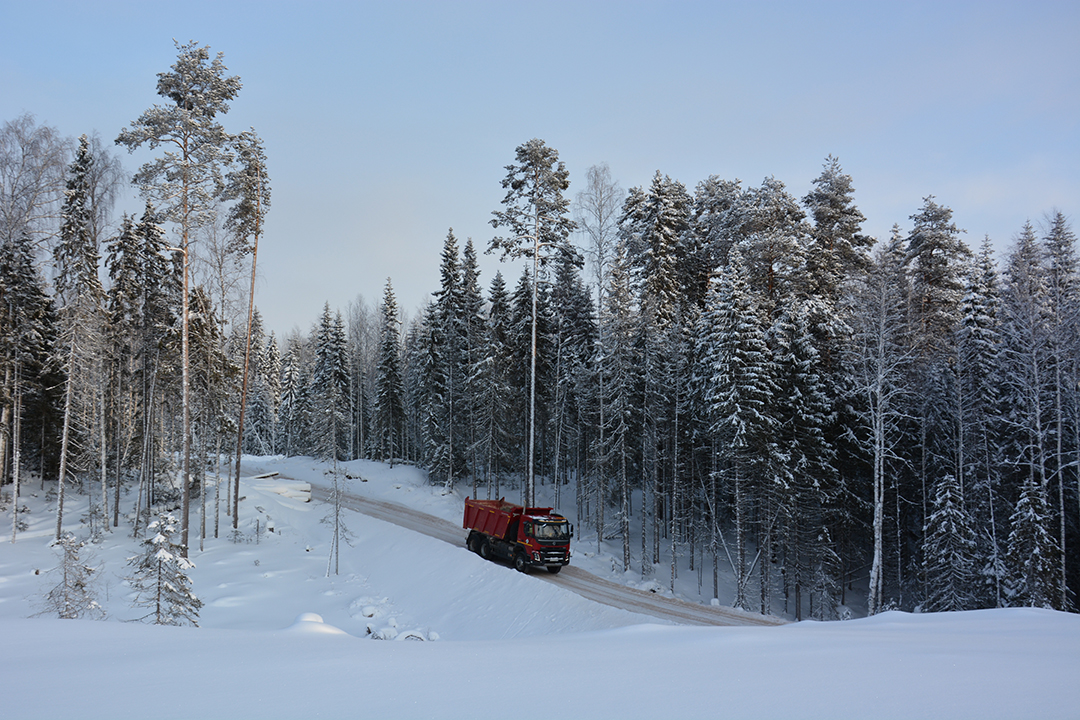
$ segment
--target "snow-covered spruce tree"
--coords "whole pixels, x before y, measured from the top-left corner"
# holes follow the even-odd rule
[[[104,344],[104,292],[98,276],[99,252],[91,227],[93,212],[89,183],[94,161],[84,134],[75,160],[72,164],[63,207],[59,239],[54,251],[57,272],[56,293],[60,302],[65,360],[64,418],[58,479],[55,541],[62,537],[65,491],[69,466],[79,469],[89,469],[90,459],[86,453],[95,436],[93,424],[104,420],[92,409],[98,407],[98,396],[103,386],[102,368]],[[77,448],[83,451],[80,458],[75,457]]]
[[[411,321],[404,333],[403,362],[402,373],[403,377],[405,414],[405,459],[418,463],[423,463],[427,426],[430,418],[427,412],[426,395],[426,372],[428,367],[427,316],[430,311],[430,302]]]
[[[404,443],[405,421],[404,388],[401,367],[401,348],[399,311],[391,282],[388,277],[380,310],[382,319],[375,387],[375,404],[373,417],[374,447],[374,459],[390,462],[392,467],[395,458],[404,457]]]
[[[339,470],[338,463],[344,452],[347,429],[347,404],[349,399],[344,326],[340,312],[331,320],[328,302],[326,303],[315,341],[316,364],[312,377],[312,387],[315,400],[316,416],[312,425],[315,431],[315,453],[317,458],[331,466],[327,473],[331,478],[330,510],[324,522],[333,529],[326,573],[329,578],[332,566],[334,574],[339,574],[341,541],[349,542],[350,534],[343,517],[343,505],[347,476]]]
[[[511,416],[509,405],[511,394],[509,375],[508,344],[509,299],[501,272],[496,272],[489,290],[489,308],[484,336],[486,341],[483,352],[472,368],[472,382],[476,390],[475,400],[476,418],[482,425],[478,428],[476,451],[480,468],[488,493],[488,499],[500,496],[500,480],[511,468],[510,454]]]
[[[446,374],[447,365],[444,359],[445,336],[438,322],[438,314],[434,304],[429,304],[422,315],[419,339],[421,345],[418,360],[421,425],[421,446],[420,453],[423,464],[428,470],[429,479],[434,483],[448,484],[453,476],[453,463],[450,422],[447,410],[449,389]]]
[[[960,424],[956,415],[955,341],[964,291],[964,278],[971,253],[960,237],[962,231],[952,222],[952,210],[935,202],[933,196],[928,196],[919,212],[911,216],[913,227],[906,241],[907,266],[911,275],[912,296],[911,300],[912,342],[916,352],[912,381],[916,393],[914,406],[916,440],[912,459],[914,471],[905,490],[908,496],[921,498],[920,517],[906,529],[920,538],[927,523],[933,481],[949,473],[960,476],[956,463]],[[912,557],[912,575],[921,575],[923,565],[917,557]],[[926,587],[924,578],[920,590],[925,593]],[[921,548],[921,540],[915,546]]]
[[[765,179],[760,187],[748,189],[731,212],[739,218],[743,233],[736,242],[742,258],[749,288],[758,298],[757,302],[769,321],[775,320],[787,298],[807,287],[805,254],[811,229],[797,201],[779,180],[771,177]]]
[[[344,327],[340,313],[332,315],[327,302],[316,330],[313,344],[314,362],[310,385],[313,402],[312,437],[316,455],[329,460],[342,459],[347,438],[347,428],[349,389]]]
[[[1001,345],[1002,387],[1008,440],[1007,462],[1017,470],[1016,485],[1032,473],[1039,485],[1047,492],[1049,483],[1047,466],[1051,409],[1050,381],[1051,375],[1050,342],[1051,323],[1046,274],[1044,270],[1041,251],[1032,226],[1028,222],[1018,236],[1008,256],[1004,272],[1001,311]]]
[[[301,400],[305,384],[302,371],[303,361],[303,340],[297,335],[291,335],[286,342],[286,350],[282,364],[280,406],[279,411],[279,452],[291,457],[302,453],[300,449],[301,438],[305,436]]]
[[[200,551],[206,536],[207,501],[206,482],[208,473],[215,472],[215,486],[220,482],[218,463],[210,461],[211,448],[216,456],[220,450],[218,440],[232,424],[231,410],[233,398],[227,373],[231,367],[214,313],[211,298],[202,286],[196,286],[191,293],[190,321],[191,375],[193,394],[192,411],[194,420],[192,427],[199,458],[198,472],[193,474],[193,487],[197,488],[200,501]]]
[[[956,611],[974,609],[976,602],[974,582],[977,545],[971,516],[965,508],[959,480],[952,475],[946,475],[936,484],[931,513],[924,536],[923,555],[924,570],[926,577],[927,595],[923,603],[923,609],[933,612]]]
[[[263,439],[261,434],[265,429],[264,423],[266,417],[257,417],[249,408],[255,401],[255,395],[263,392],[266,384],[262,373],[264,368],[259,357],[266,340],[261,314],[256,306],[251,311],[250,327],[245,331],[240,323],[233,325],[233,336],[230,340],[233,362],[242,368],[247,367],[246,388],[246,398],[243,388],[245,381],[241,378],[241,393],[244,416],[242,442],[243,453],[254,454],[263,454]],[[248,341],[252,347],[247,348]],[[238,407],[236,414],[240,415]]]
[[[554,431],[549,453],[554,463],[552,469],[555,485],[554,504],[559,507],[562,485],[568,484],[571,476],[577,478],[579,508],[585,505],[585,499],[579,495],[584,484],[580,481],[584,474],[587,438],[586,415],[591,387],[588,381],[588,368],[596,334],[591,296],[582,283],[578,267],[572,258],[565,256],[557,261],[551,295],[551,307],[554,325],[552,339],[554,348],[553,378],[555,383],[552,413]]]
[[[119,518],[118,498],[122,475],[130,470],[136,433],[138,412],[135,393],[136,351],[138,344],[136,325],[139,313],[139,299],[135,282],[139,269],[131,262],[136,256],[139,245],[134,218],[125,214],[118,234],[109,240],[105,263],[112,281],[106,297],[106,308],[109,319],[109,357],[116,453],[115,464],[117,497],[113,509],[113,526],[117,527]]]
[[[971,256],[970,251],[960,238],[962,231],[952,222],[952,210],[935,202],[933,196],[928,196],[919,212],[911,216],[914,226],[906,241],[907,262],[911,271],[916,330],[915,340],[922,356],[951,350],[954,327],[957,320],[957,309],[963,296],[965,263]]]
[[[509,299],[509,317],[507,325],[507,355],[509,359],[509,379],[511,390],[510,406],[513,467],[518,477],[523,480],[520,484],[524,503],[528,485],[523,471],[528,460],[530,405],[530,382],[534,370],[537,377],[533,415],[538,433],[547,427],[544,421],[536,415],[542,416],[546,407],[543,398],[550,387],[544,380],[550,355],[540,349],[546,349],[547,336],[544,330],[545,313],[539,307],[544,293],[538,293],[537,321],[538,325],[536,341],[539,355],[536,359],[535,369],[530,358],[530,351],[532,340],[532,304],[533,286],[527,269],[523,271]]]
[[[735,572],[736,588],[735,607],[751,609],[747,594],[753,563],[747,562],[752,520],[758,513],[762,486],[777,463],[778,443],[776,420],[768,411],[776,395],[775,372],[765,338],[764,319],[749,290],[745,268],[739,250],[732,250],[729,267],[721,270],[710,289],[702,319],[709,334],[699,338],[705,401],[708,405],[717,454],[714,467],[731,495],[736,537],[736,557],[730,559]],[[773,518],[762,518],[763,523]]]
[[[656,172],[649,189],[634,188],[628,193],[619,222],[619,234],[625,241],[632,261],[640,272],[641,312],[642,330],[645,341],[643,362],[645,382],[643,444],[645,469],[642,498],[648,498],[651,489],[651,508],[642,516],[643,522],[652,513],[652,563],[659,562],[659,542],[667,492],[679,479],[676,463],[676,393],[671,392],[677,381],[673,373],[682,361],[680,354],[683,318],[687,310],[688,285],[687,264],[691,198],[682,184]],[[643,525],[643,550],[646,535]]]
[[[505,166],[508,173],[501,186],[508,191],[502,202],[503,210],[493,212],[494,217],[490,222],[495,229],[504,228],[508,231],[507,237],[497,236],[491,240],[488,252],[498,251],[503,259],[530,258],[532,268],[532,304],[528,444],[526,468],[525,505],[535,505],[534,461],[536,426],[536,362],[537,358],[539,270],[555,254],[576,253],[567,239],[577,225],[568,217],[569,201],[563,194],[569,186],[569,175],[557,152],[538,139],[533,139],[516,148],[516,164]]]
[[[743,269],[747,290],[768,327],[779,323],[787,307],[798,299],[816,300],[806,276],[806,254],[810,231],[803,211],[781,182],[771,177],[765,179],[760,187],[749,189],[737,197],[728,212],[731,224],[739,229],[729,250],[729,261],[734,262],[731,254],[737,250]],[[755,500],[761,552],[773,555],[778,539],[783,537],[781,523],[785,487],[786,459],[782,451],[770,457],[763,457],[762,471],[752,491]],[[771,564],[762,563],[759,574],[761,610],[766,613],[772,592]],[[765,414],[778,415],[781,406],[778,400],[770,400],[765,409]],[[783,333],[769,330],[770,351],[774,351],[777,340]],[[819,311],[814,314],[821,317],[829,314]],[[800,588],[806,580],[801,577]]]
[[[87,564],[85,560],[80,558],[80,552],[86,543],[76,539],[72,533],[64,533],[59,540],[52,541],[53,546],[61,549],[60,565],[49,574],[58,575],[61,580],[45,595],[42,613],[55,614],[62,619],[77,619],[87,617],[98,619],[105,617],[105,612],[95,598],[94,577],[97,569]]]
[[[777,531],[778,540],[784,549],[782,571],[794,592],[795,618],[800,621],[803,616],[803,591],[811,584],[811,573],[818,573],[816,584],[823,588],[837,584],[840,578],[833,578],[830,584],[822,577],[827,565],[823,558],[835,556],[835,548],[821,548],[829,509],[835,505],[838,492],[836,485],[835,450],[825,437],[830,408],[826,395],[819,355],[813,343],[806,303],[791,303],[773,326],[772,333],[773,362],[777,372],[778,397],[785,400],[774,407],[784,459],[775,480],[779,514],[784,526]],[[830,592],[825,598],[818,598],[819,615],[834,615],[836,609],[820,607],[834,601]],[[770,538],[768,530],[762,540],[768,547]],[[767,594],[762,602],[769,603]]]
[[[124,445],[130,444],[130,468],[137,473],[139,485],[135,511],[138,519],[156,500],[155,478],[161,450],[158,417],[174,363],[174,344],[167,341],[178,310],[171,302],[171,289],[176,285],[162,229],[158,223],[149,201],[139,221],[130,220],[123,223],[119,234],[109,241],[105,263],[111,280],[107,303],[111,334],[112,358],[115,365],[117,405],[130,427],[130,437]],[[118,509],[114,502],[114,527],[118,524]]]
[[[457,242],[451,228],[444,243],[440,268],[441,284],[429,317],[430,365],[428,377],[428,395],[429,411],[433,417],[427,442],[430,476],[434,482],[440,482],[450,489],[466,471],[466,450],[469,421],[465,398],[468,368],[467,347],[467,325],[465,315],[463,284]]]
[[[600,449],[601,463],[611,467],[618,486],[619,508],[617,518],[622,546],[623,571],[629,571],[631,563],[630,533],[632,478],[636,461],[634,438],[638,436],[641,423],[641,345],[638,341],[639,321],[631,277],[632,272],[624,241],[619,241],[616,245],[604,310],[609,328],[607,350],[599,359],[600,371],[604,375],[605,403],[607,407],[605,437]]]
[[[245,452],[258,455],[267,455],[273,453],[277,408],[277,395],[279,388],[281,370],[276,351],[276,341],[271,333],[270,337],[263,334],[260,317],[257,323],[253,322],[252,338],[253,344],[249,361],[249,373],[244,440]]]
[[[744,219],[738,210],[745,192],[739,180],[729,181],[713,175],[698,184],[695,189],[692,223],[692,230],[695,236],[694,247],[707,274],[699,280],[703,287],[695,289],[694,300],[700,302],[707,290],[713,270],[727,265],[730,249],[745,233],[742,227]]]
[[[170,513],[162,513],[147,527],[151,536],[142,541],[143,553],[129,558],[129,564],[133,569],[133,573],[128,579],[134,593],[133,607],[149,609],[149,613],[139,619],[161,625],[187,625],[198,626],[198,614],[203,602],[192,592],[188,571],[196,567],[187,557],[177,537],[177,519]]]
[[[60,433],[55,426],[56,408],[59,404],[58,389],[63,387],[55,360],[59,332],[58,320],[52,300],[34,263],[34,254],[29,234],[19,239],[0,242],[0,486],[6,478],[15,481],[21,465],[23,448],[18,441],[35,437],[52,437]],[[33,445],[37,453],[46,454],[50,449]],[[19,526],[13,516],[13,540]],[[16,484],[12,500],[18,499],[18,488]],[[10,470],[12,476],[5,478],[5,470]],[[21,432],[25,423],[28,433]],[[32,450],[27,441],[25,450]]]
[[[1020,498],[1010,520],[1011,528],[1005,560],[1008,574],[1005,585],[1008,605],[1014,607],[1037,607],[1057,609],[1060,596],[1057,546],[1048,530],[1050,523],[1050,514],[1045,489],[1037,480],[1034,473],[1030,473],[1022,486]]]
[[[649,188],[632,188],[627,197],[619,221],[619,234],[625,241],[631,259],[640,270],[644,308],[650,316],[651,324],[661,331],[673,324],[684,300],[684,271],[686,254],[685,236],[689,230],[691,199],[683,184],[657,172]]]
[[[814,221],[810,234],[811,241],[807,253],[807,275],[813,284],[813,293],[833,309],[839,307],[845,280],[869,269],[869,251],[875,239],[863,234],[861,227],[866,218],[854,204],[852,178],[843,172],[838,159],[830,155],[826,158],[821,175],[813,181],[814,188],[801,200]]]
[[[317,414],[314,422],[315,441],[319,456],[328,460],[344,458],[347,445],[349,410],[349,367],[346,345],[345,328],[340,311],[330,318],[329,304],[325,304],[314,346],[315,361],[310,380]]]
[[[1064,214],[1057,212],[1047,218],[1048,228],[1042,242],[1048,274],[1048,299],[1050,319],[1050,359],[1052,366],[1052,415],[1053,433],[1052,482],[1056,487],[1055,498],[1057,507],[1059,551],[1061,562],[1061,607],[1068,605],[1070,593],[1075,594],[1080,587],[1074,577],[1074,586],[1069,589],[1069,524],[1066,520],[1071,514],[1075,524],[1076,516],[1066,508],[1066,489],[1069,484],[1080,493],[1080,469],[1075,462],[1080,456],[1080,344],[1080,258],[1077,254],[1076,237]],[[1080,538],[1075,528],[1070,542],[1075,545]],[[1080,494],[1075,502],[1080,508]]]
[[[278,422],[278,411],[280,402],[281,361],[279,347],[275,332],[271,332],[267,339],[259,358],[264,385],[261,399],[264,404],[263,433],[266,454],[272,454],[277,444]]]
[[[823,526],[819,530],[819,535],[816,542],[818,553],[811,571],[811,599],[810,618],[819,621],[830,621],[838,619],[846,619],[850,615],[841,613],[840,607],[843,594],[841,570],[843,563],[840,553],[835,550],[836,543],[830,536],[828,528]]]
[[[859,563],[865,518],[858,499],[870,469],[869,454],[859,440],[857,409],[860,400],[854,389],[850,366],[841,359],[851,346],[854,323],[851,288],[865,278],[872,264],[870,252],[876,240],[861,231],[865,218],[855,204],[852,178],[842,170],[838,159],[830,155],[825,159],[823,170],[802,202],[812,223],[802,276],[809,296],[810,325],[820,360],[822,379],[829,405],[828,423],[824,430],[826,440],[837,452],[837,502],[828,515],[844,575],[849,577]],[[840,583],[842,599],[848,583]]]
[[[963,425],[963,437],[959,447],[962,456],[958,462],[964,470],[961,480],[962,496],[972,515],[974,527],[980,530],[976,536],[980,585],[977,594],[978,605],[984,607],[1001,607],[1003,603],[1002,589],[1005,530],[1008,513],[1002,508],[1000,481],[1002,456],[999,419],[1001,382],[1000,356],[1000,292],[992,245],[988,236],[983,243],[970,273],[962,306],[963,315],[957,338],[957,368],[959,412]]]
[[[463,354],[465,365],[463,372],[464,382],[462,397],[466,418],[465,433],[465,450],[468,472],[472,479],[474,498],[484,469],[480,452],[481,440],[486,422],[483,413],[481,394],[482,380],[478,370],[482,365],[487,353],[487,324],[484,312],[484,302],[479,280],[480,272],[475,247],[470,237],[466,242],[463,252],[461,267],[461,302],[462,322],[464,330]]]
[[[225,187],[223,170],[232,160],[230,144],[232,139],[217,119],[229,111],[229,102],[235,98],[241,87],[240,77],[227,75],[221,54],[209,62],[209,49],[192,42],[184,45],[177,43],[178,57],[170,72],[158,74],[157,93],[168,101],[164,106],[153,106],[120,133],[115,141],[133,151],[145,145],[154,151],[163,145],[168,149],[162,156],[144,164],[133,179],[143,196],[155,202],[163,219],[178,224],[179,246],[182,250],[181,341],[182,455],[181,482],[182,486],[181,543],[186,550],[188,539],[190,444],[188,294],[191,245],[196,229],[211,222]]]

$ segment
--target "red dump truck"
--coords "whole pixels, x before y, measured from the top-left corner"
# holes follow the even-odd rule
[[[468,548],[486,559],[500,558],[512,562],[518,571],[527,572],[528,568],[544,566],[551,573],[557,573],[570,561],[569,543],[574,529],[566,518],[547,507],[523,507],[500,500],[478,500],[466,498],[463,525],[469,532],[466,543]]]

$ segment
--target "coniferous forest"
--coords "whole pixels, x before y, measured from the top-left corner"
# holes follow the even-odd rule
[[[434,483],[482,497],[535,502],[538,494],[576,509],[579,541],[620,540],[622,568],[673,586],[679,556],[711,577],[716,598],[721,570],[734,575],[738,608],[803,618],[835,619],[853,595],[865,596],[870,614],[889,609],[940,611],[1016,606],[1075,610],[1080,582],[1080,263],[1070,220],[1054,210],[1016,230],[1004,254],[957,228],[945,198],[926,197],[882,239],[863,234],[854,181],[830,155],[804,198],[795,197],[774,177],[757,185],[712,176],[692,188],[658,171],[648,185],[623,190],[604,165],[569,172],[553,149],[537,138],[508,149],[503,202],[477,211],[490,217],[492,238],[478,247],[447,232],[437,259],[442,279],[429,304],[411,316],[400,309],[389,278],[375,306],[325,307],[308,332],[279,337],[264,325],[253,299],[259,238],[271,214],[271,164],[255,131],[230,132],[226,113],[242,86],[205,47],[190,42],[157,81],[160,100],[112,138],[68,138],[28,114],[0,126],[0,488],[12,538],[20,532],[18,493],[31,482],[56,494],[59,541],[66,492],[91,496],[91,530],[145,533],[160,511],[176,509],[183,552],[235,528],[240,453],[310,455],[331,461],[361,458],[418,465]],[[513,261],[521,276],[480,278],[480,252]],[[113,217],[116,199],[132,184],[146,203],[140,215]],[[139,149],[154,156],[130,176],[118,152]]]

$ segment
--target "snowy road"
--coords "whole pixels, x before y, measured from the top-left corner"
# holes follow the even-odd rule
[[[782,619],[743,612],[731,608],[690,603],[614,583],[571,565],[566,567],[556,576],[542,571],[531,573],[531,577],[560,586],[590,600],[630,611],[650,615],[680,624],[715,626],[765,626],[785,624]],[[371,499],[346,492],[343,504],[347,508],[457,546],[465,547],[465,531],[460,525],[396,503]],[[324,502],[329,498],[329,490],[312,485],[312,499]]]

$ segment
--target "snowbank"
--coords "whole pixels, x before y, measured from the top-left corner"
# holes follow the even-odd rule
[[[477,718],[479,698],[514,705],[514,717],[673,718],[1072,718],[1080,705],[1080,616],[1039,610],[1005,610],[933,615],[884,614],[870,619],[820,624],[807,622],[771,628],[694,628],[657,625],[652,618],[592,603],[558,586],[483,560],[465,549],[361,515],[344,513],[353,540],[341,550],[341,573],[327,575],[330,541],[325,504],[306,501],[304,489],[324,482],[323,467],[305,459],[247,458],[246,474],[278,471],[280,476],[244,484],[239,545],[227,539],[229,524],[222,519],[221,539],[207,538],[202,551],[193,548],[193,589],[203,601],[199,628],[167,628],[124,621],[137,617],[124,576],[137,544],[124,530],[88,547],[98,571],[98,597],[110,617],[102,622],[33,618],[37,598],[58,580],[47,572],[58,563],[50,542],[54,517],[43,493],[26,495],[30,528],[15,543],[0,541],[0,674],[6,685],[2,715],[11,718],[218,717],[294,718],[298,717]],[[350,490],[401,503],[447,519],[460,520],[461,497],[427,486],[415,468],[348,463]],[[72,532],[84,534],[85,497],[68,497]]]
[[[24,619],[0,621],[5,647],[0,666],[7,687],[3,714],[12,718],[219,717],[297,718],[301,717],[476,718],[480,701],[514,706],[513,717],[668,718],[954,718],[1075,718],[1080,696],[1075,680],[1080,669],[1080,617],[1040,610],[1005,610],[955,614],[910,616],[896,613],[844,623],[790,625],[776,628],[682,628],[645,625],[597,632],[501,641],[419,642],[373,642],[336,634],[168,628],[119,623]]]

